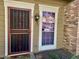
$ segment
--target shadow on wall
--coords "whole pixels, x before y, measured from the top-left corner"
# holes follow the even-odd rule
[[[67,2],[68,3],[73,1],[75,0],[61,0]]]

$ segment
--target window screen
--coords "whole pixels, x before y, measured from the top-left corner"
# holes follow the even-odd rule
[[[29,51],[29,42],[28,38],[29,40],[29,35],[27,34],[14,34],[12,35],[11,36],[11,52],[20,52],[25,51]]]
[[[29,19],[28,21],[29,17],[29,11],[22,10],[10,9],[10,20],[11,18],[10,23],[11,24],[10,27],[12,29],[28,29],[29,27]]]

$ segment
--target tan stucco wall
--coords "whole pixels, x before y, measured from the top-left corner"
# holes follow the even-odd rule
[[[64,3],[60,2],[58,2],[50,0],[16,0],[14,1],[19,1],[26,2],[35,3],[36,4],[35,7],[34,14],[39,12],[39,8],[37,4],[37,3],[44,4],[52,6],[59,6],[59,7],[60,7],[59,12],[58,17],[57,32],[57,48],[62,48],[63,34],[63,8]],[[5,43],[4,39],[5,35],[4,37],[5,26],[3,25],[5,25],[4,16],[5,18],[4,13],[3,1],[1,0],[0,1],[0,56],[4,56],[4,41]],[[38,52],[38,48],[39,34],[39,23],[36,23],[34,20],[33,26],[34,24],[34,28],[33,31],[34,29],[33,36],[33,50],[34,52]],[[61,8],[60,5],[61,6],[62,6]]]
[[[61,7],[60,7],[59,11],[58,18],[57,31],[57,48],[62,48],[63,46],[62,42],[63,44],[63,36],[64,32],[63,34],[64,25],[63,27],[64,22],[63,18],[64,19],[63,15],[64,16],[63,12],[64,14],[64,10],[63,6]]]
[[[4,41],[5,43],[4,39],[5,35],[4,37],[5,26],[3,25],[5,25],[4,16],[4,5],[3,7],[4,3],[3,5],[3,0],[0,0],[0,56],[1,58],[4,54]]]

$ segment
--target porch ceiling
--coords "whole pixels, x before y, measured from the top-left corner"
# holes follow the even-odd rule
[[[36,2],[41,2],[52,3],[58,4],[62,6],[63,5],[65,5],[75,0],[33,0]]]
[[[68,3],[73,1],[75,0],[49,0],[47,1],[52,1],[63,2],[67,2]],[[37,1],[39,1],[37,0],[35,0]],[[48,0],[44,0],[46,1]],[[39,0],[40,1],[42,0]]]

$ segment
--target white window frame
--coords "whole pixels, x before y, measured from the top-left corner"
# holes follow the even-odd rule
[[[39,27],[39,51],[48,50],[52,49],[56,49],[57,47],[57,25],[58,13],[59,7],[51,6],[40,4],[39,5],[39,13],[40,11],[39,15],[40,14]],[[54,12],[55,14],[55,25],[54,38],[54,45],[52,45],[42,46],[42,12],[45,11]]]
[[[33,52],[33,16],[34,12],[33,14],[34,10],[34,3],[29,3],[17,1],[4,0],[5,13],[5,56],[8,56],[8,7],[14,7],[21,8],[25,9],[23,8],[27,9],[31,9],[31,52]],[[17,54],[14,54],[14,56],[17,55],[26,54],[28,53],[21,53]],[[12,55],[13,55],[13,54],[12,53]]]

